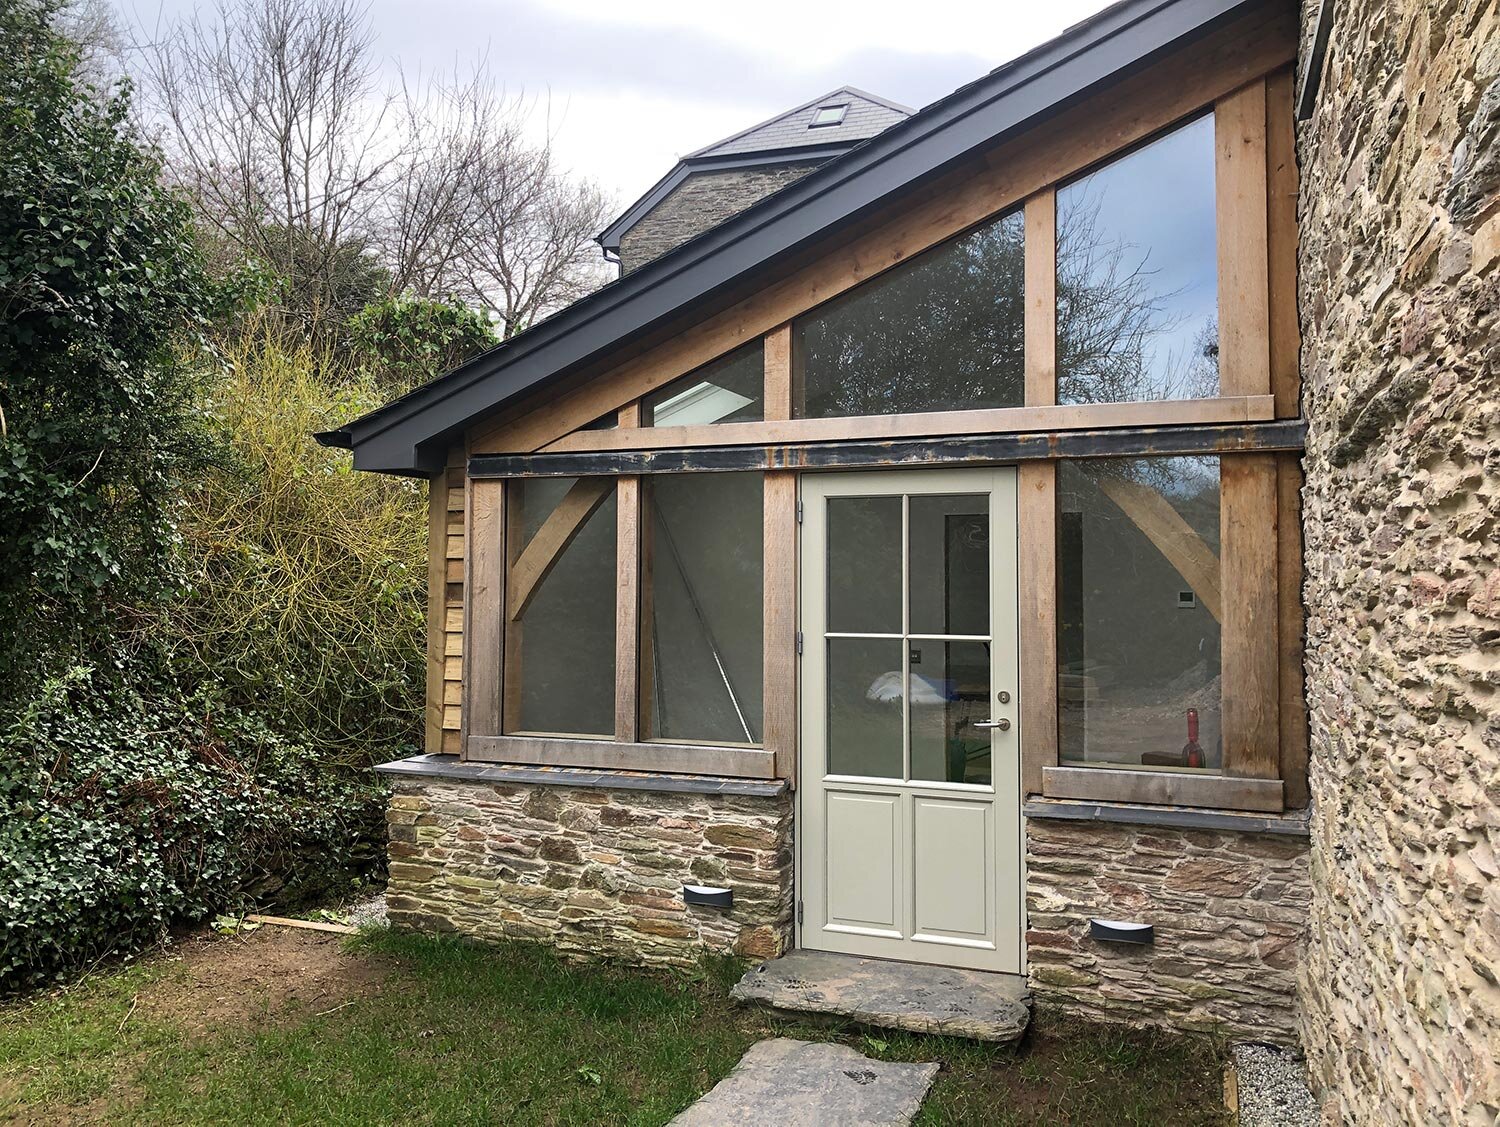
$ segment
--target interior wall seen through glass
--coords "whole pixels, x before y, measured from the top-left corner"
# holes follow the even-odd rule
[[[755,422],[764,420],[764,364],[763,341],[758,340],[697,369],[644,397],[642,401],[642,423],[648,426],[681,426],[736,422]]]
[[[642,643],[642,692],[649,720],[647,738],[710,744],[760,743],[762,739],[763,617],[763,478],[758,472],[655,475],[648,480],[645,495],[649,565],[645,578],[650,609]]]
[[[1218,394],[1218,326],[1213,115],[1209,113],[1057,190],[1057,343],[1058,401],[1066,404],[1212,397]]]
[[[511,531],[508,599],[528,585],[532,592],[519,617],[512,621],[507,607],[507,679],[505,726],[508,732],[537,732],[612,738],[614,728],[616,541],[617,524],[614,480],[599,478],[534,478],[511,482],[506,489]]]
[[[799,417],[835,417],[1019,406],[1024,400],[1024,221],[1015,211],[922,254],[793,321],[794,413]]]
[[[1221,710],[1220,488],[1218,458],[1159,458],[1064,462],[1059,465],[1057,571],[1060,758],[1067,764],[1162,769],[1190,768],[1217,771],[1222,767]]]

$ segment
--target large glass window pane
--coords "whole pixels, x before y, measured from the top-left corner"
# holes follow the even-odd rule
[[[616,526],[615,482],[610,478],[516,480],[508,487],[509,569],[506,645],[506,731],[612,737],[614,729]]]
[[[827,638],[827,731],[828,771],[833,774],[868,776],[899,779],[903,777],[903,642],[899,639]]]
[[[701,743],[758,743],[762,740],[763,604],[763,487],[760,473],[659,475],[650,479],[645,492],[647,534],[644,577],[647,612],[641,656],[642,698],[646,705],[648,738]]]
[[[652,393],[642,399],[643,424],[649,426],[679,426],[764,420],[764,367],[763,344],[758,340],[708,364]]]
[[[911,639],[908,644],[911,683],[910,730],[911,779],[987,785],[991,782],[991,731],[975,727],[975,723],[990,720],[990,647],[988,641],[943,641],[931,639]]]
[[[900,496],[876,497],[834,497],[827,500],[827,631],[835,633],[901,633],[903,629],[902,608],[902,555],[903,549],[902,500]]]
[[[1057,194],[1057,354],[1059,403],[1082,403],[1211,397],[1218,394],[1217,279],[1213,118],[1210,113],[1061,188]]]
[[[987,494],[969,495],[912,495],[909,501],[910,633],[915,634],[989,635],[989,498]]]
[[[1218,771],[1222,766],[1220,654],[1219,459],[1209,458],[1116,459],[1061,463],[1059,472],[1058,577],[1059,725],[1061,760],[1069,764]]]
[[[799,393],[795,407],[798,417],[833,417],[1017,406],[1024,398],[1023,329],[1024,223],[1016,211],[929,251],[793,321],[794,382]]]

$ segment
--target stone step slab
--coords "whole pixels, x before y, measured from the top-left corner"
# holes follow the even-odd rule
[[[872,1060],[848,1046],[780,1038],[761,1041],[751,1047],[730,1075],[670,1123],[676,1127],[901,1127],[911,1122],[939,1070],[938,1063],[894,1063]]]
[[[1023,977],[796,949],[780,958],[762,963],[749,970],[731,990],[731,997],[788,1012],[841,1017],[864,1025],[921,1033],[954,1036],[995,1043],[1010,1043],[1022,1037],[1030,1018],[1030,994]]]

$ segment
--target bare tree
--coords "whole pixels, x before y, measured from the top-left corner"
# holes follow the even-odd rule
[[[607,220],[607,202],[597,187],[574,179],[556,169],[549,135],[538,143],[528,140],[528,106],[499,92],[485,67],[416,86],[379,81],[369,12],[356,0],[223,0],[211,19],[192,18],[146,52],[144,81],[170,168],[197,200],[205,222],[231,254],[265,263],[288,283],[285,304],[312,329],[340,323],[374,297],[401,293],[464,302],[487,312],[510,334],[600,285],[604,274],[588,239]]]

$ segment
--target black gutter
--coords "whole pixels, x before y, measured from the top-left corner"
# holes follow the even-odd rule
[[[1068,33],[959,90],[744,211],[441,378],[348,425],[357,469],[429,475],[443,468],[448,443],[472,423],[547,382],[608,359],[673,320],[727,304],[731,287],[752,270],[770,271],[818,239],[877,210],[899,192],[941,174],[971,155],[1027,128],[1091,90],[1142,67],[1164,53],[1207,34],[1238,15],[1281,0],[1123,0]]]

